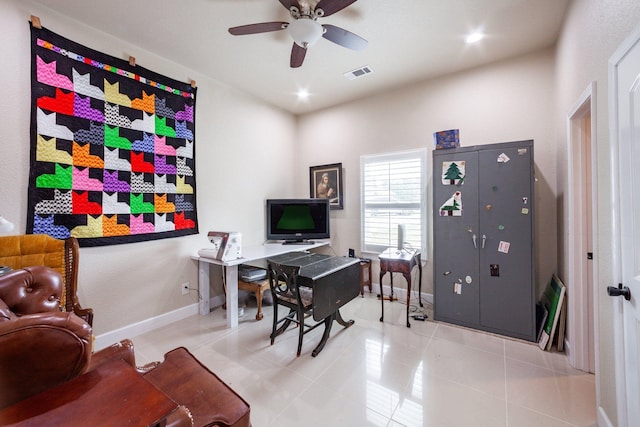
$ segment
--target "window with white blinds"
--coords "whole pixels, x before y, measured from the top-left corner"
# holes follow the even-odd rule
[[[405,224],[404,247],[425,250],[426,244],[426,149],[416,150],[361,157],[361,220],[362,251],[379,253],[390,247],[396,247],[398,243],[398,224]]]

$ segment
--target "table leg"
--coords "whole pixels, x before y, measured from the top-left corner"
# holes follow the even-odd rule
[[[199,315],[208,315],[210,311],[210,273],[209,266],[210,264],[202,261],[198,261],[198,289],[200,297],[199,306]]]
[[[392,301],[394,300],[394,296],[393,279],[393,271],[391,271],[390,274],[390,287],[391,289],[390,294],[390,298],[389,296],[390,301]]]
[[[383,272],[380,272],[380,277],[379,281],[380,289],[381,311],[380,323],[381,322],[383,322],[384,314],[384,301],[383,286],[382,281],[384,274]]]
[[[339,310],[335,310],[337,311],[328,316],[324,319],[324,326],[325,328],[320,342],[317,346],[312,353],[312,357],[316,357],[323,349],[325,345],[329,338],[332,325],[334,320],[346,328],[351,326],[356,322],[353,320],[345,321],[340,314]]]
[[[225,269],[226,300],[226,322],[228,328],[234,328],[238,326],[238,265],[228,266]]]
[[[404,277],[407,282],[407,300],[406,319],[406,323],[407,327],[410,327],[409,316],[410,303],[411,293],[411,276],[410,272],[407,274],[403,274]]]
[[[332,312],[332,314],[324,319],[324,327],[325,327],[323,335],[320,342],[316,348],[312,352],[312,357],[316,357],[323,349],[329,337],[333,322],[336,318],[336,314]]]
[[[350,327],[351,326],[355,323],[354,320],[345,321],[342,317],[339,311],[340,310],[337,310],[336,315],[336,320],[338,323],[346,328]]]
[[[418,259],[419,279],[419,303],[420,307],[423,307],[423,304],[421,298],[422,278],[422,268],[421,261],[422,260]]]

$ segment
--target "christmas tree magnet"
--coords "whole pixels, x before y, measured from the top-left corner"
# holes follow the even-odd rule
[[[457,191],[439,208],[440,216],[462,216],[462,209],[461,192]]]
[[[443,166],[442,181],[443,185],[462,185],[465,177],[465,161],[444,161]]]

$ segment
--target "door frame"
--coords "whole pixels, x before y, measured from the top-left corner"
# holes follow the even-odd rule
[[[572,297],[568,299],[567,337],[570,341],[567,346],[569,362],[574,368],[588,372],[593,372],[599,359],[598,350],[598,334],[596,334],[598,298],[597,287],[593,284],[591,289],[584,285],[587,281],[586,276],[590,268],[593,282],[598,276],[598,262],[586,260],[587,243],[585,235],[590,226],[591,250],[594,254],[598,254],[597,223],[597,151],[596,82],[594,81],[583,92],[567,117],[567,148],[568,166],[567,175],[569,195],[568,199],[567,232],[568,259],[565,273],[569,291]],[[586,164],[584,148],[584,118],[590,114],[590,127],[588,136],[590,143],[590,165]],[[579,214],[590,195],[591,222],[587,225],[585,216]],[[588,195],[580,181],[589,172],[591,177],[591,194]],[[590,356],[593,345],[594,361]],[[593,334],[589,335],[590,327]]]
[[[610,200],[612,225],[611,229],[612,249],[611,259],[612,263],[612,286],[622,282],[621,243],[620,226],[621,222],[620,211],[619,182],[618,170],[620,145],[619,147],[617,119],[618,114],[618,97],[617,92],[618,82],[616,70],[622,60],[632,47],[640,41],[640,26],[637,26],[631,33],[618,47],[608,61],[609,118],[610,156],[610,170],[611,196]],[[624,300],[620,298],[614,298],[610,301],[613,306],[613,313],[612,326],[614,342],[614,353],[616,398],[618,426],[627,426],[627,405],[636,402],[628,402],[626,394],[624,335],[623,318],[624,312],[623,308]]]

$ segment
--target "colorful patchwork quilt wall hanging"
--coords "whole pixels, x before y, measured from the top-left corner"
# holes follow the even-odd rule
[[[195,155],[195,111],[196,89],[189,84],[176,81],[117,58],[93,50],[71,41],[43,28],[32,28],[32,89],[31,154],[28,201],[27,233],[46,234],[62,239],[72,236],[78,238],[80,246],[101,246],[197,234]]]

